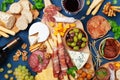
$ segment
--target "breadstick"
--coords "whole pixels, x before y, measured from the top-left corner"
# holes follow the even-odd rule
[[[6,38],[7,38],[9,37],[10,36],[2,31],[0,31],[0,35]]]
[[[92,11],[92,15],[95,15],[97,13],[101,6],[104,0],[100,2],[96,8]]]
[[[15,32],[6,28],[5,28],[2,26],[0,26],[0,30],[4,32],[14,36],[15,34]]]

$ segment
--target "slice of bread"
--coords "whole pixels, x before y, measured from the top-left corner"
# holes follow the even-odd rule
[[[25,16],[25,17],[28,21],[28,23],[31,23],[33,19],[33,15],[31,11],[29,10],[27,10],[23,9],[21,13],[21,15]]]
[[[25,19],[25,15],[24,17],[23,15],[19,17],[16,22],[16,27],[20,30],[25,30],[28,26],[28,22],[26,18]]]
[[[1,25],[7,28],[7,29],[11,29],[13,26],[15,22],[15,16],[11,14],[5,12],[1,12],[0,10],[0,19]]]
[[[9,12],[15,14],[20,14],[20,13],[22,9],[22,5],[21,7],[20,3],[17,2],[12,4],[11,5],[9,9]]]
[[[27,0],[20,0],[19,2],[23,8],[23,9],[28,10],[30,10],[30,2]]]

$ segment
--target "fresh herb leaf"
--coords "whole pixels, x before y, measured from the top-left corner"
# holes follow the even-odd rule
[[[41,0],[33,0],[34,3],[33,8],[34,9],[38,9],[39,10],[43,8],[44,6],[43,1]]]
[[[1,3],[1,7],[0,7],[2,12],[3,10],[5,12],[7,9],[8,4],[11,4],[15,1],[13,0],[5,0]]]
[[[1,5],[1,10],[5,12],[7,8],[6,2],[5,4],[4,1]]]
[[[38,57],[39,63],[43,63],[43,60],[41,56],[39,54]]]
[[[113,4],[117,4],[118,0],[113,0],[112,2]]]
[[[2,1],[5,2],[7,4],[11,4],[15,1],[13,0],[6,0]]]
[[[75,77],[76,72],[77,70],[76,66],[74,66],[72,67],[67,70],[67,74],[69,74],[74,77]]]

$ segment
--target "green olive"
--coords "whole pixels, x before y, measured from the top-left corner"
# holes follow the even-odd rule
[[[75,32],[79,32],[79,29],[78,28],[74,28],[73,31]]]
[[[77,36],[74,36],[73,40],[75,41],[73,42],[77,42],[78,40]]]
[[[88,38],[84,37],[83,36],[82,41],[86,42],[88,40],[86,39]]]
[[[74,31],[72,30],[70,30],[69,33],[70,34],[74,33]]]
[[[86,43],[84,42],[82,42],[81,47],[82,48],[86,46]]]
[[[74,48],[73,46],[73,50],[77,50],[75,51],[79,50],[79,46],[75,46]]]
[[[78,36],[78,32],[77,33],[76,31],[75,36]]]
[[[79,41],[82,37],[82,33],[79,33],[78,36]]]
[[[71,47],[72,47],[76,46],[76,42],[72,42],[74,43],[71,43]]]
[[[69,42],[66,43],[68,44],[66,45],[71,46],[71,43]]]

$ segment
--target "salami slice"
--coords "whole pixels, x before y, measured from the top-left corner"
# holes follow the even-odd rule
[[[38,66],[39,64],[38,58],[36,54],[31,54],[29,59],[28,62],[31,68],[34,68]]]
[[[53,67],[53,71],[54,77],[58,77],[59,71],[60,73],[60,68],[58,55],[58,51],[59,50],[55,49],[52,56]]]
[[[42,65],[40,63],[38,66],[32,69],[34,72],[41,72],[42,70]]]
[[[45,53],[39,50],[35,50],[37,51],[34,51],[31,55],[29,59],[29,64],[33,71],[36,72],[40,72],[44,69],[46,69],[47,65],[48,65],[50,60],[46,58],[45,57]]]

